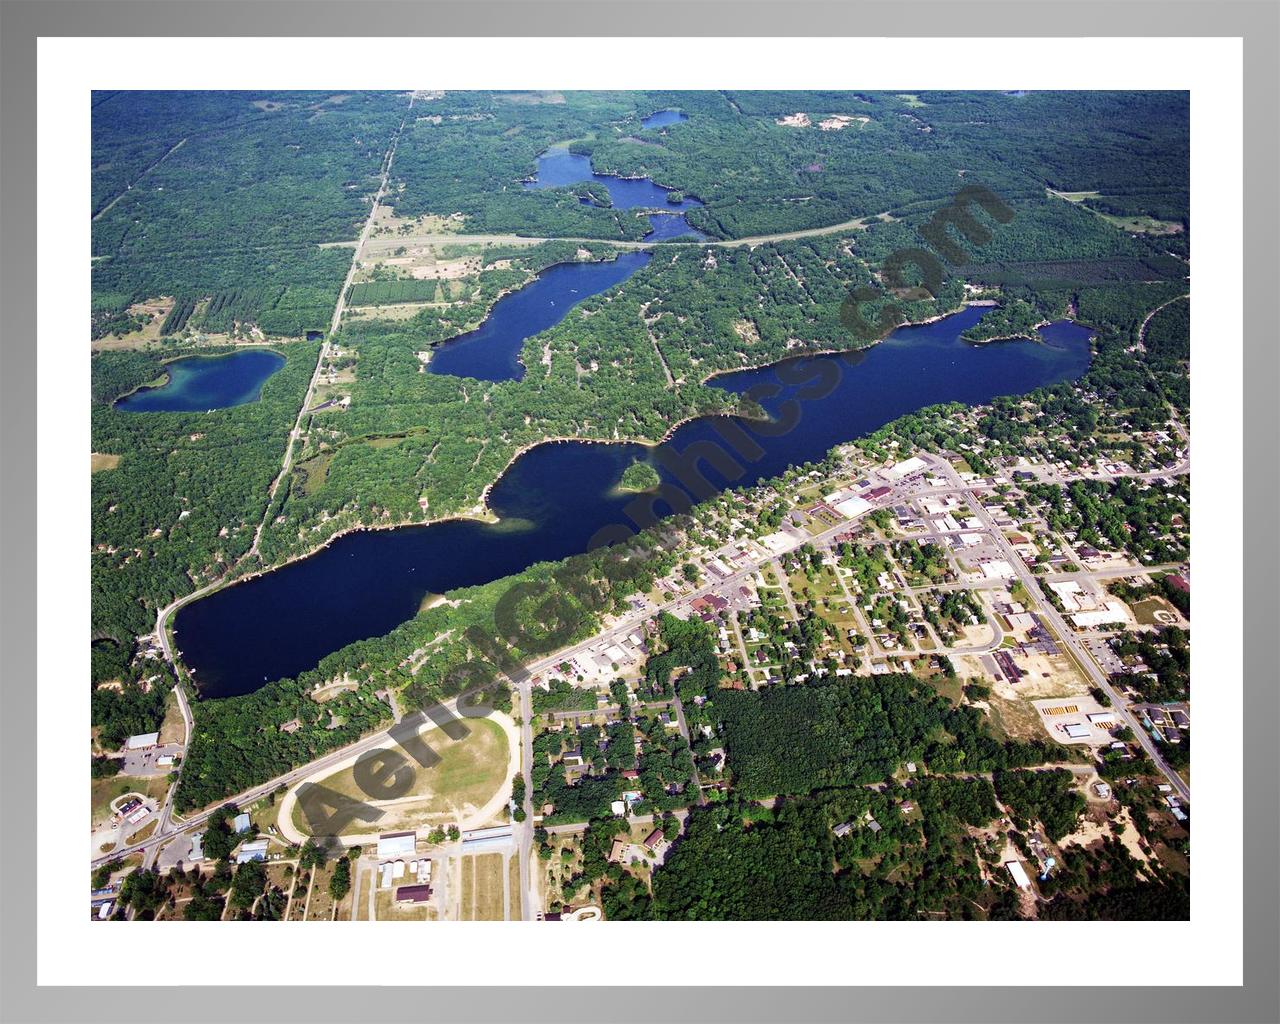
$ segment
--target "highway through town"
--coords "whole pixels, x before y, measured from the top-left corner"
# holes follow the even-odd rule
[[[607,646],[625,638],[657,614],[691,604],[693,600],[741,583],[778,558],[778,552],[768,551],[727,576],[714,579],[661,604],[646,603],[593,636],[507,673],[515,685],[521,728],[522,771],[525,783],[524,820],[514,827],[519,859],[522,916],[528,921],[536,918],[539,897],[537,883],[533,877],[532,724],[531,678],[587,651]],[[970,500],[977,515],[1038,607],[1034,610],[1045,618],[1093,684],[1107,694],[1117,712],[1170,785],[1189,804],[1190,788],[1162,757],[1156,744],[1131,714],[1099,666],[1055,608],[1038,598],[1038,580],[1016,553],[983,505],[982,492],[991,492],[991,485],[964,482],[946,460],[930,457],[930,470],[947,478],[946,486],[898,485],[873,507],[883,508],[918,498],[953,494]],[[289,787],[344,760],[386,744],[390,726],[220,802],[246,806],[283,786]],[[206,824],[212,810],[204,811],[190,818],[174,820],[171,804],[176,786],[171,788],[162,809],[160,824],[150,838],[93,859],[94,866],[141,851],[145,864],[152,864],[159,849],[178,835]],[[855,522],[845,520],[806,539],[810,543],[823,546],[855,527]],[[1129,472],[1123,476],[1153,480],[1190,472],[1185,459],[1177,467],[1148,473]],[[1123,571],[1102,570],[1105,575],[1121,575],[1152,571],[1146,566]],[[185,696],[179,698],[190,739],[192,727]],[[450,713],[457,714],[457,697],[440,705]],[[167,658],[173,658],[167,644],[161,642]],[[1101,473],[1098,478],[1115,478]]]
[[[1107,695],[1114,710],[1134,734],[1148,756],[1183,800],[1190,802],[1190,787],[1167,763],[1154,740],[1135,718],[1096,661],[1050,601],[1040,599],[1039,581],[1026,565],[996,524],[976,493],[969,491],[976,514],[999,547],[1026,590],[1038,606],[1035,611],[1045,619],[1092,683]],[[953,467],[942,459],[942,469],[955,484],[963,484]],[[1157,474],[1168,477],[1174,471]]]

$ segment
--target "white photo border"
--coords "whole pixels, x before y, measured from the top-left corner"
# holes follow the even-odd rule
[[[84,872],[87,849],[66,838],[88,814],[83,762],[64,751],[88,731],[88,647],[66,642],[89,629],[89,404],[65,397],[89,393],[89,359],[66,357],[83,343],[90,275],[67,272],[66,253],[89,255],[90,89],[357,89],[826,88],[907,91],[938,89],[1190,89],[1192,209],[1196,237],[1193,275],[1193,496],[1197,632],[1222,642],[1193,645],[1193,676],[1208,695],[1196,705],[1196,793],[1209,797],[1192,821],[1196,853],[1190,922],[951,922],[930,927],[912,923],[649,923],[598,927],[588,943],[570,940],[572,970],[528,955],[523,923],[455,923],[418,932],[397,948],[426,954],[423,972],[399,972],[405,984],[496,985],[617,984],[636,947],[652,942],[672,964],[698,964],[689,982],[725,984],[1058,985],[1064,982],[1058,957],[1032,957],[993,978],[988,952],[1012,947],[1032,927],[1040,949],[1063,949],[1103,940],[1124,948],[1177,948],[1181,966],[1158,980],[1172,986],[1242,984],[1242,655],[1241,651],[1243,515],[1242,159],[1243,149],[1242,41],[1238,39],[710,39],[611,39],[392,38],[292,39],[135,39],[43,38],[38,46],[38,565],[38,854],[44,878],[71,879]],[[83,889],[60,882],[40,885],[37,936],[39,985],[203,984],[385,984],[386,932],[378,923],[298,924],[284,941],[268,929],[237,929],[232,979],[223,923],[188,924],[174,943],[145,932],[147,976],[142,980],[103,954],[102,935],[87,918]],[[620,61],[619,51],[660,45],[661,65]],[[343,970],[315,973],[315,954],[342,950]],[[1126,985],[1122,972],[1089,972],[1090,986]],[[1158,61],[1133,61],[1135,51],[1158,55]]]

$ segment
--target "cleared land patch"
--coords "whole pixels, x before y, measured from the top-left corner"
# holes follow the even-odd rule
[[[415,767],[411,786],[403,795],[387,800],[370,800],[357,783],[353,764],[312,782],[343,795],[370,803],[384,812],[376,824],[377,831],[403,827],[420,827],[424,824],[452,823],[475,814],[493,800],[510,781],[510,755],[507,731],[501,723],[488,718],[467,720],[468,736],[453,741],[440,729],[434,728],[423,734],[422,739],[441,759],[430,767]],[[294,828],[305,835],[310,834],[310,827],[300,802],[294,801],[290,819]],[[373,831],[373,826],[359,820],[351,822],[342,832],[343,836]]]

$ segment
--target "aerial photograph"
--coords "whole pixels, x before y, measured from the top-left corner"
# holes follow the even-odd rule
[[[1190,103],[1187,91],[420,91],[96,91],[91,96],[91,642],[90,917],[93,921],[1186,921],[1190,919]]]

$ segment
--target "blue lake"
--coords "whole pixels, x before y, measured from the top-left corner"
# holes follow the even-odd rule
[[[622,472],[639,457],[654,465],[676,504],[777,475],[790,465],[821,459],[833,445],[856,438],[921,407],[948,402],[975,404],[1081,376],[1089,366],[1091,330],[1066,321],[1041,329],[1042,343],[1012,341],[973,345],[959,337],[988,310],[972,307],[932,324],[901,328],[877,346],[852,354],[808,357],[716,378],[714,385],[736,393],[750,393],[773,418],[769,424],[732,417],[698,419],[683,425],[662,445],[567,443],[542,444],[521,455],[492,489],[488,505],[502,520],[496,524],[462,521],[348,534],[310,557],[206,597],[180,610],[175,623],[178,645],[204,696],[218,697],[251,692],[268,680],[295,675],[316,665],[323,656],[356,640],[384,634],[416,614],[425,596],[505,577],[542,560],[557,560],[588,549],[604,529],[633,533],[645,507],[660,516],[672,512],[669,501],[617,491]],[[705,452],[726,450],[725,434],[736,428],[749,440],[733,446],[731,464],[707,464]],[[693,484],[683,466],[701,452],[700,475]]]
[[[570,186],[584,182],[596,182],[605,185],[615,209],[642,209],[666,211],[647,215],[652,232],[645,238],[659,240],[682,237],[700,240],[707,236],[688,225],[684,212],[704,204],[686,195],[679,203],[669,202],[669,196],[673,190],[658,185],[648,178],[630,178],[594,173],[589,157],[572,153],[566,146],[555,146],[538,156],[536,177],[523,183],[524,189],[533,190]]]
[[[688,121],[689,119],[687,115],[677,110],[669,109],[656,112],[642,119],[642,127],[648,129],[665,127],[672,124]]]
[[[251,349],[220,356],[198,356],[179,359],[164,365],[168,380],[163,385],[152,388],[142,388],[117,400],[114,407],[127,412],[182,412],[203,411],[240,405],[258,400],[263,383],[285,364],[284,357],[269,350]]]
[[[433,347],[428,372],[493,381],[521,379],[525,370],[519,359],[524,341],[529,337],[556,325],[583,299],[602,292],[626,280],[648,263],[651,257],[648,252],[626,252],[609,261],[558,264],[544,270],[532,282],[500,299],[479,328]]]

